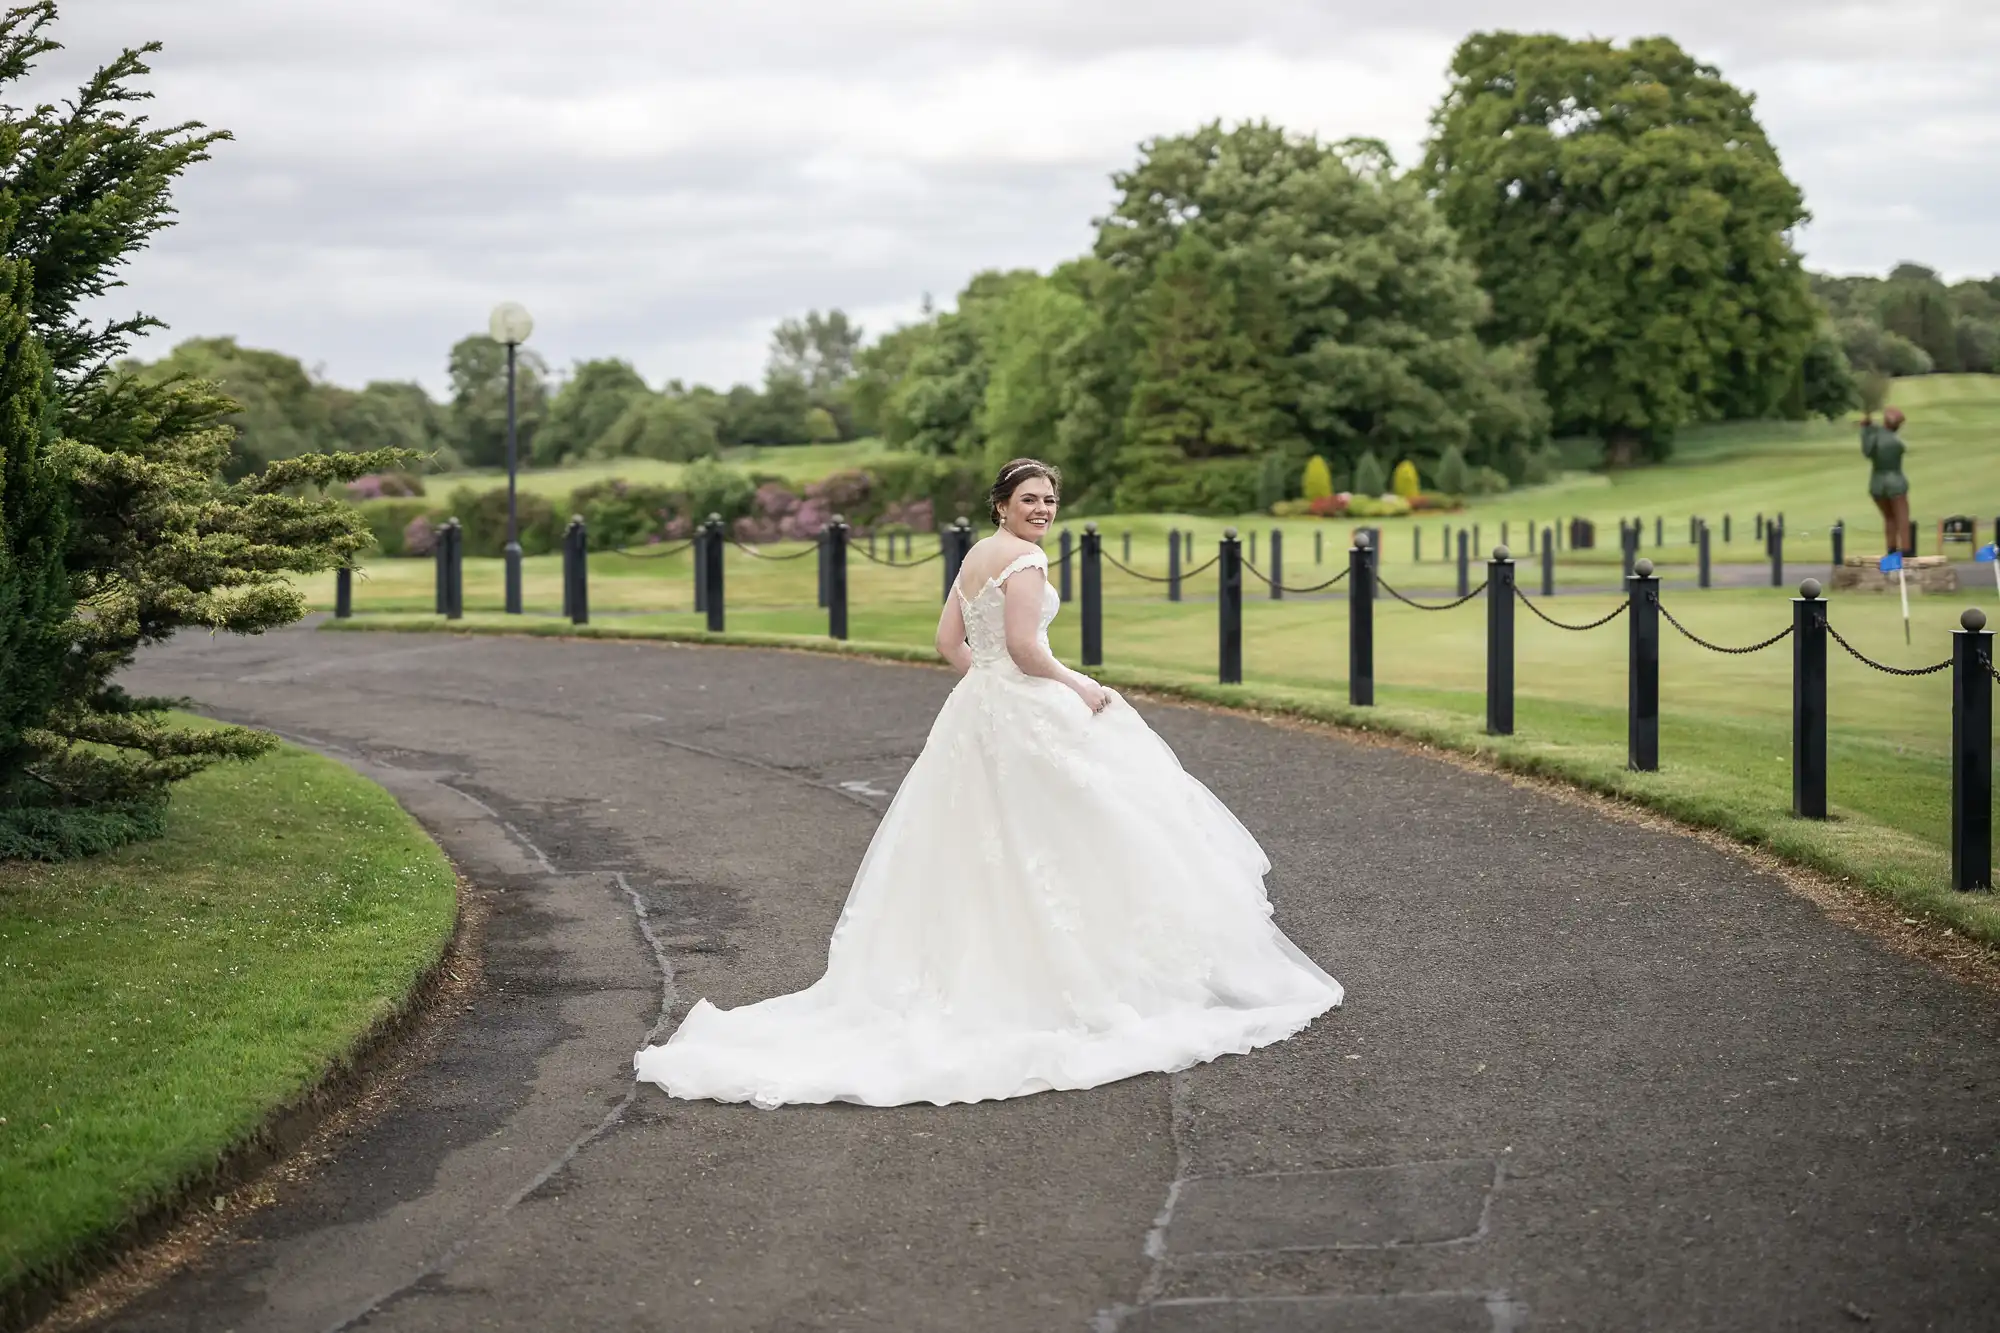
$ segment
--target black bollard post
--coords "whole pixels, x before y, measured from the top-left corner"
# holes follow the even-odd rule
[[[1628,579],[1633,575],[1639,548],[1638,531],[1633,523],[1620,519],[1620,534],[1623,576]]]
[[[970,521],[966,516],[959,516],[952,524],[943,562],[946,566],[943,595],[947,600],[950,596],[952,588],[956,586],[964,561],[969,554],[973,540]]]
[[[706,570],[708,558],[708,543],[705,525],[695,529],[692,542],[694,595],[694,609],[697,614],[706,612],[707,598],[707,585]]]
[[[877,556],[876,539],[876,535],[872,527],[867,536],[867,548],[868,554],[871,558]]]
[[[1127,530],[1122,533],[1122,554],[1121,558],[1124,563],[1129,565],[1131,560],[1131,532]]]
[[[1656,516],[1655,529],[1655,547],[1658,548],[1664,546],[1664,535],[1663,518]]]
[[[1248,563],[1253,566],[1259,563],[1258,554],[1257,535],[1254,530],[1248,534]]]
[[[1475,523],[1472,528],[1471,548],[1474,552],[1481,546],[1480,534],[1480,525]],[[1461,589],[1460,595],[1464,595],[1465,590]]]
[[[1659,611],[1657,596],[1659,581],[1654,575],[1652,561],[1641,557],[1627,581],[1629,599],[1628,712],[1628,767],[1637,771],[1657,771],[1659,764]]]
[[[1543,532],[1540,552],[1541,562],[1541,589],[1543,597],[1553,597],[1555,593],[1555,528],[1545,528]]]
[[[1844,546],[1845,530],[1844,519],[1837,519],[1830,531],[1831,541],[1831,562],[1833,567],[1838,568],[1844,565]]]
[[[589,623],[588,592],[588,546],[587,525],[581,515],[573,515],[565,531],[565,613],[573,624],[581,625]]]
[[[1280,600],[1283,596],[1282,582],[1283,576],[1283,566],[1282,529],[1273,529],[1270,535],[1270,567],[1269,571],[1270,595],[1271,600]]]
[[[1167,597],[1170,602],[1178,602],[1182,599],[1181,580],[1181,542],[1177,531],[1170,531],[1169,540],[1167,586]]]
[[[1457,534],[1457,596],[1462,597],[1469,595],[1470,588],[1469,577],[1469,557],[1468,534],[1462,527]]]
[[[1071,532],[1067,527],[1060,531],[1059,542],[1059,589],[1060,601],[1066,605],[1072,600],[1072,559],[1073,541]]]
[[[1509,523],[1503,519],[1500,525],[1500,545],[1504,547],[1509,545]]]
[[[353,569],[349,566],[343,565],[336,570],[336,580],[334,618],[339,619],[352,618]]]
[[[1487,614],[1486,727],[1488,734],[1511,735],[1514,730],[1514,625],[1516,566],[1509,549],[1504,543],[1493,550],[1485,595]]]
[[[1969,608],[1960,616],[1962,630],[1954,632],[1952,660],[1952,886],[1960,891],[1991,888],[1992,776],[1992,632],[1986,630],[1986,615],[1977,608]]]
[[[435,614],[442,616],[447,614],[449,604],[448,579],[449,541],[446,524],[438,526],[433,535],[433,548],[435,595]]]
[[[1705,589],[1711,587],[1712,580],[1711,557],[1711,530],[1704,520],[1698,528],[1698,587]]]
[[[1759,512],[1754,516],[1755,528],[1754,535],[1756,539],[1761,541],[1766,540],[1766,523],[1763,515]]]
[[[1913,559],[1918,555],[1918,546],[1916,537],[1917,525],[1913,514],[1907,521],[1904,533],[1903,553],[1906,558]]]
[[[1828,609],[1819,581],[1809,578],[1802,582],[1794,602],[1794,712],[1793,761],[1794,815],[1800,818],[1823,819],[1827,817],[1827,748],[1828,700],[1827,641]]]
[[[1086,523],[1081,545],[1081,631],[1082,663],[1086,668],[1102,665],[1102,622],[1101,535],[1094,521]]]
[[[1771,587],[1783,587],[1784,549],[1784,529],[1782,522],[1775,521],[1767,528],[1770,549]]]
[[[724,524],[719,514],[711,513],[704,528],[704,539],[708,548],[704,563],[705,609],[707,631],[714,633],[723,632],[725,627],[724,546]]]
[[[903,534],[903,552],[904,560],[908,561],[914,559],[914,530],[906,530]]]
[[[1183,544],[1183,559],[1191,562],[1194,552],[1194,533],[1190,530],[1182,534]]]
[[[842,515],[835,515],[824,533],[826,607],[828,614],[828,634],[831,639],[843,641],[849,637],[848,610],[848,560],[849,528]],[[954,535],[950,543],[956,548],[957,542]],[[953,563],[948,553],[944,563]]]
[[[1732,542],[1732,519],[1730,514],[1726,513],[1723,516],[1723,542],[1726,547]]]
[[[1314,536],[1314,561],[1316,566],[1323,565],[1323,532],[1315,529]],[[2000,520],[1996,520],[1996,527],[2000,527]]]
[[[1421,552],[1422,548],[1421,538],[1423,532],[1419,526],[1413,525],[1412,531],[1413,541],[1412,562],[1420,565],[1422,558]]]
[[[818,584],[818,608],[823,609],[828,608],[828,560],[829,556],[828,529],[823,527],[816,538],[816,561]]]
[[[1225,528],[1221,541],[1218,561],[1219,653],[1219,682],[1225,684],[1240,684],[1242,680],[1242,573],[1241,546],[1235,528]]]
[[[1349,702],[1356,706],[1372,706],[1374,702],[1373,637],[1374,573],[1374,553],[1367,531],[1357,532],[1350,550],[1349,597],[1350,626],[1349,641]]]
[[[449,552],[447,574],[447,616],[451,619],[462,619],[464,614],[463,575],[463,529],[461,521],[454,517],[448,522]]]

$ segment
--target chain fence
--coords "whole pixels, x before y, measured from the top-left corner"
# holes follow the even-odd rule
[[[769,561],[789,561],[816,554],[820,548],[817,543],[811,544],[798,551],[781,555],[773,555],[760,550],[754,546],[732,538],[730,543],[744,553],[754,558]]]
[[[1744,647],[1730,647],[1719,645],[1707,640],[1687,629],[1665,606],[1656,593],[1647,593],[1649,600],[1666,620],[1682,635],[1703,648],[1726,655],[1743,655],[1757,652],[1781,642],[1793,633],[1796,626],[1789,625],[1781,632],[1755,644]]]
[[[1425,611],[1440,611],[1454,609],[1478,597],[1486,591],[1489,581],[1484,581],[1463,596],[1444,603],[1426,603],[1417,601],[1401,593],[1386,582],[1378,573],[1376,577],[1377,586],[1396,600],[1417,609]]]
[[[849,550],[876,564],[892,568],[903,569],[916,568],[943,557],[944,552],[941,548],[924,557],[907,561],[898,561],[892,558],[884,559],[869,552],[865,546],[850,544]]]
[[[1148,574],[1130,567],[1108,553],[1100,552],[1100,559],[1127,574],[1147,582],[1164,584],[1172,582],[1176,576],[1171,575],[1159,576]],[[1220,558],[1219,553],[1202,564],[1181,572],[1177,577],[1184,581],[1204,572],[1216,564]]]
[[[1303,595],[1325,590],[1337,584],[1347,577],[1351,570],[1344,569],[1333,577],[1321,583],[1304,587],[1297,587],[1275,583],[1271,577],[1246,559],[1243,563],[1244,568],[1267,585],[1275,587],[1284,593]]]
[[[632,558],[648,559],[667,558],[693,548],[694,540],[687,540],[673,547],[663,548],[652,546],[637,548],[622,546],[609,548],[606,553],[623,555]]]
[[[1608,624],[1629,609],[1630,598],[1622,602],[1608,614],[1594,621],[1579,625],[1558,621],[1541,610],[1517,584],[1515,591],[1517,598],[1535,615],[1555,628],[1573,632],[1585,632]]]
[[[1949,658],[1927,667],[1917,668],[1899,668],[1878,662],[1862,653],[1847,641],[1830,622],[1827,626],[1829,635],[1847,652],[1858,661],[1884,674],[1903,677],[1918,677],[1927,676],[1948,669],[1952,664]]]

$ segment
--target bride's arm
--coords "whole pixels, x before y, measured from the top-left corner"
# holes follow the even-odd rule
[[[966,632],[960,599],[955,590],[946,599],[936,632],[935,645],[938,652],[961,676],[971,667],[971,651],[966,640]]]
[[[1055,680],[1073,690],[1094,710],[1102,706],[1105,692],[1096,682],[1065,667],[1044,647],[1041,636],[1041,614],[1047,579],[1044,569],[1031,566],[1012,574],[1003,585],[1005,638],[1010,658],[1025,675]]]

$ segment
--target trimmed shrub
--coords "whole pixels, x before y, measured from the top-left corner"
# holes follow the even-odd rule
[[[568,511],[583,516],[591,549],[603,550],[667,540],[667,527],[686,506],[685,494],[665,486],[633,484],[614,479],[578,488],[570,497]]]
[[[507,491],[500,487],[479,494],[465,487],[452,493],[444,516],[459,518],[464,535],[464,555],[494,558],[503,556],[507,535]],[[555,506],[545,496],[521,490],[516,501],[518,537],[524,556],[545,555],[558,547],[567,512],[559,517]]]
[[[0,860],[66,861],[101,854],[125,845],[163,836],[166,826],[167,804],[166,800],[103,803],[89,806],[28,805],[0,808]]]
[[[1393,471],[1391,481],[1391,492],[1409,501],[1421,493],[1421,483],[1417,469],[1414,463],[1407,458],[1397,463]]]
[[[1355,464],[1352,493],[1358,496],[1380,497],[1389,490],[1388,479],[1383,465],[1372,450],[1363,452]]]
[[[1471,477],[1463,452],[1457,445],[1446,447],[1438,462],[1435,479],[1438,490],[1453,495],[1464,495],[1470,490]]]
[[[1143,467],[1121,481],[1117,490],[1118,507],[1128,512],[1173,512],[1210,515],[1228,515],[1252,512],[1256,507],[1260,461],[1241,457],[1212,459]]]
[[[1301,483],[1301,498],[1308,502],[1331,496],[1335,492],[1331,470],[1325,458],[1316,454],[1306,462]]]
[[[428,500],[413,498],[382,498],[362,501],[355,506],[368,526],[380,554],[390,558],[429,553],[408,550],[408,531],[415,520],[431,514],[433,507]]]
[[[1482,465],[1474,470],[1469,480],[1469,490],[1474,495],[1490,495],[1502,493],[1510,489],[1510,483],[1505,474],[1494,468]]]

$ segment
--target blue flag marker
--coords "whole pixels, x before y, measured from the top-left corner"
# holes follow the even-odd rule
[[[2000,559],[2000,548],[1996,548],[1995,544],[1989,543],[1979,548],[1975,557],[1982,562],[1994,562]]]
[[[1903,567],[1903,557],[1901,552],[1892,552],[1883,556],[1878,566],[1883,573],[1900,571]]]

